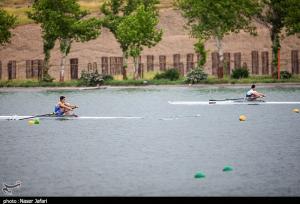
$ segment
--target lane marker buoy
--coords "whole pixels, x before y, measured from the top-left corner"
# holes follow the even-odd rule
[[[299,109],[296,108],[292,110],[294,111],[292,112],[299,113]]]
[[[205,174],[202,172],[197,172],[194,177],[194,178],[198,179],[203,178],[205,178]]]
[[[245,121],[247,119],[245,115],[240,115],[239,120],[241,121]]]
[[[39,118],[35,118],[37,119],[34,119],[34,124],[40,124],[40,122]]]
[[[223,172],[233,171],[232,170],[234,169],[230,166],[226,166],[223,168]]]

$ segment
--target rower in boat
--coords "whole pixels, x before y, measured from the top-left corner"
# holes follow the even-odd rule
[[[77,115],[73,114],[73,109],[78,108],[78,106],[74,105],[72,105],[66,102],[66,100],[65,96],[60,96],[60,100],[56,106],[55,107],[54,111],[55,115],[59,117],[64,116],[75,116]]]
[[[258,100],[256,99],[264,97],[266,96],[262,93],[260,93],[255,90],[256,86],[254,84],[250,87],[252,88],[246,93],[246,100],[251,101]]]

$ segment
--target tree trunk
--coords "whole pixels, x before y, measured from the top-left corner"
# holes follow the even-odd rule
[[[71,40],[69,39],[63,39],[61,47],[61,51],[63,55],[61,61],[61,67],[60,78],[60,82],[64,82],[64,74],[65,66],[66,58],[70,50],[71,42]]]
[[[48,63],[47,59],[44,59],[44,64],[42,68],[42,73],[41,80],[45,80],[43,79],[48,75],[49,67],[49,63],[48,65],[49,61]]]
[[[65,67],[66,53],[64,53],[61,60],[61,65],[60,78],[60,82],[64,82],[64,73]]]
[[[219,58],[218,68],[217,72],[218,74],[218,78],[223,78],[223,73],[224,61],[223,50],[222,43],[222,39],[218,37],[216,37],[216,45],[218,50]]]
[[[124,59],[123,64],[122,70],[123,80],[127,80],[128,79],[127,76],[127,70],[128,64],[127,60],[128,60],[125,52],[123,52],[123,61]]]
[[[139,57],[135,57],[133,58],[134,60],[134,80],[135,80],[139,79],[138,72],[138,59],[137,58]]]
[[[45,78],[48,78],[49,64],[50,57],[50,53],[46,53],[44,59],[44,64],[42,68],[42,73],[41,80],[45,80]]]
[[[271,31],[272,48],[272,69],[275,69],[277,67],[278,63],[278,50],[279,50],[281,46],[280,44],[280,40],[279,33],[274,30]]]

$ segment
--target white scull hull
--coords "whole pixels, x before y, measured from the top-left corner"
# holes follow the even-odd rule
[[[95,116],[86,116],[72,117],[66,116],[61,117],[49,116],[43,116],[39,117],[36,117],[36,118],[51,119],[63,119],[80,120],[99,120],[116,119],[144,119],[141,117],[129,117],[115,116],[117,117],[111,116],[105,116],[101,117]],[[29,117],[33,117],[35,116],[21,116],[15,115],[13,116],[0,116],[0,120],[20,120],[28,118],[33,119],[35,119]]]
[[[170,101],[167,103],[174,105],[273,105],[296,104],[300,104],[300,102],[278,102],[274,101],[270,102],[256,101],[233,101],[229,100],[231,101]]]

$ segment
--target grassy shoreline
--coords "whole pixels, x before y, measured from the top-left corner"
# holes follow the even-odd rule
[[[204,80],[200,83],[193,85],[211,85],[226,84],[230,85],[247,84],[260,83],[258,84],[283,83],[292,83],[290,84],[296,83],[300,84],[300,76],[296,76],[289,79],[284,79],[278,80],[270,77],[261,76],[251,77],[243,79],[234,79],[228,78],[218,79],[210,76],[207,80]],[[35,80],[12,80],[6,81],[0,80],[0,88],[13,87],[85,87],[87,86],[81,82],[83,81],[78,80],[62,82],[42,82]],[[184,78],[175,81],[165,80],[152,80],[154,79],[149,80],[145,79],[139,80],[117,80],[105,81],[103,85],[106,86],[136,86],[159,85],[190,85],[186,83]]]

